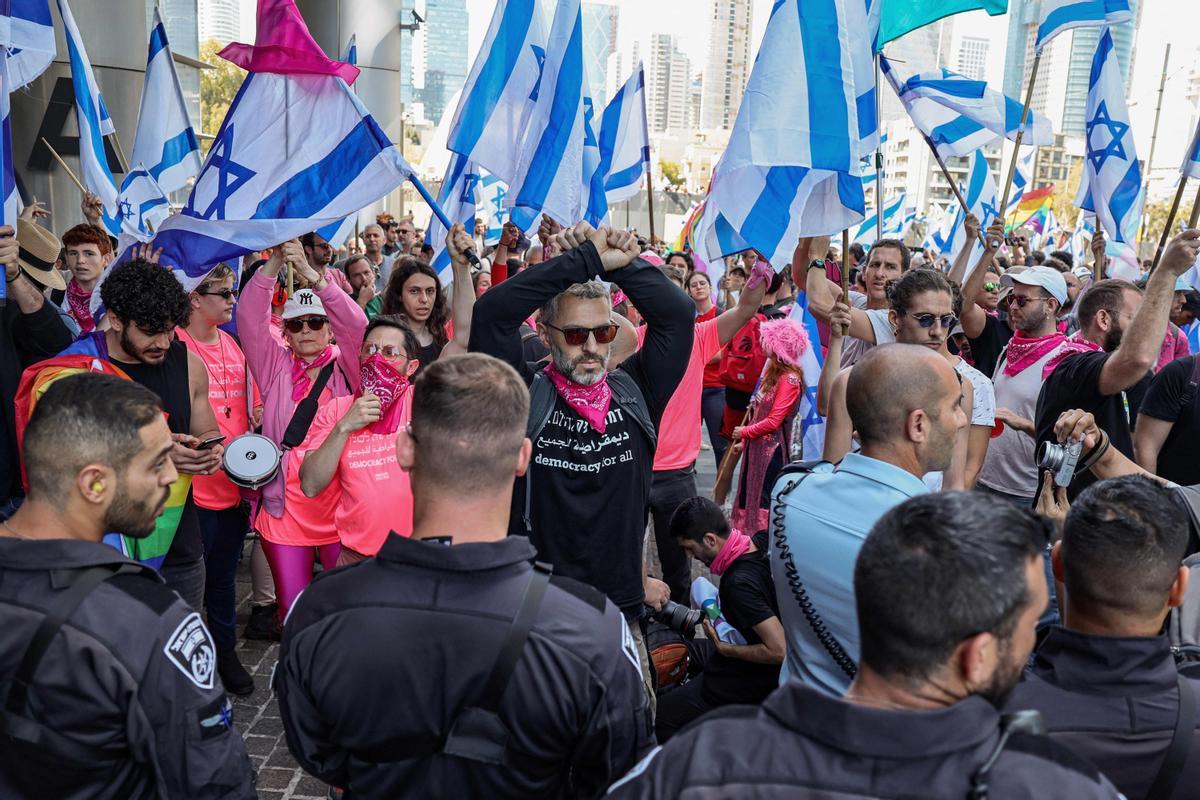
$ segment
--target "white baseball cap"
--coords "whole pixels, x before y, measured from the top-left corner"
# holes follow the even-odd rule
[[[1018,272],[1007,272],[1001,278],[1001,284],[1005,287],[1011,287],[1016,283],[1040,287],[1046,291],[1059,302],[1060,306],[1067,301],[1067,286],[1062,274],[1056,270],[1045,266],[1033,266]]]
[[[299,289],[287,300],[281,317],[284,321],[300,317],[311,316],[317,316],[328,317],[319,296],[309,289]]]

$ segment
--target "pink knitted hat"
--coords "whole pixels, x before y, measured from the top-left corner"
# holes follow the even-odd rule
[[[800,366],[801,360],[810,347],[809,335],[803,325],[791,318],[784,318],[763,323],[760,328],[760,338],[763,351],[769,356],[773,356],[779,361],[790,366]]]

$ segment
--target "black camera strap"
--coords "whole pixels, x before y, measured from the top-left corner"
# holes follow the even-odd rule
[[[281,449],[286,450],[294,448],[304,441],[315,417],[318,407],[318,399],[331,377],[334,367],[334,363],[329,363],[322,368],[307,395],[298,403],[288,424],[281,442]]]
[[[1182,675],[1177,675],[1177,684],[1179,692],[1179,704],[1174,732],[1161,766],[1146,796],[1146,800],[1170,800],[1173,794],[1188,757],[1195,729],[1196,715],[1196,700],[1190,680]]]

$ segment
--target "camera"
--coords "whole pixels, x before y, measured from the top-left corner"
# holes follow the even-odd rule
[[[1063,444],[1056,444],[1052,442],[1044,442],[1039,446],[1036,456],[1037,464],[1039,468],[1053,471],[1053,479],[1056,486],[1067,487],[1071,484],[1082,451],[1083,441],[1076,441]]]
[[[702,611],[668,600],[661,611],[656,611],[651,614],[654,619],[687,638],[693,638],[695,634],[695,627],[699,622],[702,615]]]

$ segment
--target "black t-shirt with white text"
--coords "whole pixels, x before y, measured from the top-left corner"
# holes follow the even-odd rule
[[[1158,455],[1157,475],[1180,485],[1200,485],[1200,460],[1195,449],[1200,439],[1200,392],[1189,388],[1198,358],[1193,355],[1175,360],[1166,365],[1151,381],[1140,410],[1142,415],[1173,423]]]

